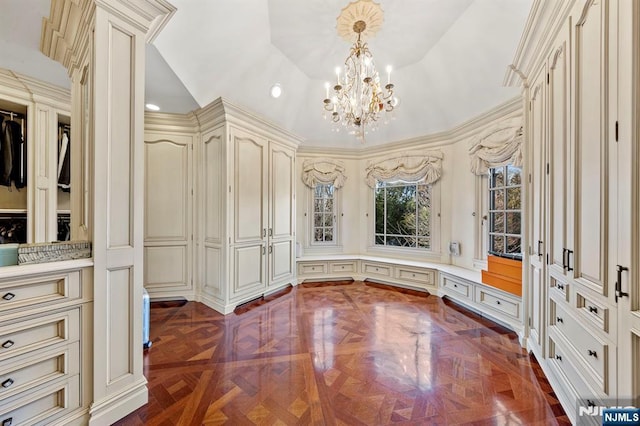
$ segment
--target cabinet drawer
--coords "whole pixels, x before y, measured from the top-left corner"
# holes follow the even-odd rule
[[[331,273],[354,273],[357,271],[356,262],[354,261],[347,262],[330,262],[329,265]]]
[[[79,365],[80,361],[79,346],[79,342],[75,342],[68,346],[55,351],[41,352],[40,350],[37,356],[20,357],[14,362],[3,366],[3,371],[0,375],[0,399],[4,399],[21,392],[42,384],[65,376],[69,377],[79,374]]]
[[[509,298],[497,295],[491,292],[487,292],[484,288],[477,287],[476,302],[484,306],[485,306],[516,319],[520,318],[520,303]]]
[[[442,279],[442,287],[448,291],[456,296],[460,296],[464,298],[471,299],[472,297],[472,285],[462,283],[458,281],[452,280],[448,277],[444,276]]]
[[[582,325],[571,315],[567,311],[564,306],[552,300],[550,302],[550,322],[555,329],[568,341],[570,341],[577,352],[578,362],[583,365],[588,377],[592,379],[591,381],[595,387],[606,394],[609,394],[608,384],[610,372],[608,366],[610,354],[609,353],[609,346],[598,338],[590,331]]]
[[[41,389],[35,392],[31,392],[21,393],[18,397],[0,401],[0,425],[9,424],[16,426],[21,425],[48,424],[57,418],[72,410],[76,409],[80,407],[80,396],[79,375],[75,375],[68,380],[59,382]]]
[[[577,306],[579,310],[584,316],[584,317],[598,328],[606,332],[610,332],[608,320],[609,309],[604,307],[587,296],[582,295],[578,290],[576,293]]]
[[[15,356],[60,343],[69,343],[79,340],[79,308],[74,309],[31,319],[17,323],[0,326],[0,361]]]
[[[0,313],[13,309],[29,307],[47,303],[58,302],[80,298],[81,296],[80,283],[80,270],[67,273],[62,273],[58,275],[52,275],[45,277],[33,278],[5,283],[0,284]]]
[[[391,266],[384,265],[375,263],[369,263],[363,262],[362,268],[364,273],[366,274],[390,277],[392,276],[392,270]]]
[[[550,287],[560,293],[565,301],[568,301],[569,288],[569,284],[566,283],[560,280],[559,280],[553,276],[550,276]]]
[[[327,274],[327,263],[322,263],[303,263],[299,264],[298,274],[302,275],[310,275]]]
[[[404,281],[416,283],[423,285],[434,285],[435,281],[435,272],[431,270],[428,270],[416,268],[396,267],[396,278]]]

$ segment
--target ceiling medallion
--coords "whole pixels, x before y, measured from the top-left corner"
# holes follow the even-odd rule
[[[332,88],[329,82],[325,83],[326,96],[323,102],[325,111],[324,116],[326,120],[330,117],[335,126],[335,131],[339,131],[341,126],[348,127],[355,136],[363,142],[368,131],[375,131],[381,115],[392,112],[397,103],[393,90],[394,86],[391,82],[391,66],[387,66],[387,80],[385,85],[381,86],[380,77],[375,67],[372,55],[362,37],[373,37],[379,30],[383,21],[383,12],[379,4],[369,0],[361,0],[351,3],[343,8],[337,19],[337,27],[338,35],[350,42],[355,41],[345,62],[344,70],[337,66],[335,83]]]

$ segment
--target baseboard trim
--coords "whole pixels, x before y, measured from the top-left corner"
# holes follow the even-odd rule
[[[115,394],[109,395],[101,400],[95,402],[90,406],[89,426],[108,426],[148,403],[148,392],[146,379],[144,378],[138,381],[131,386]]]

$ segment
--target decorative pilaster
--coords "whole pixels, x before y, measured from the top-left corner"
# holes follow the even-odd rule
[[[93,365],[93,401],[90,411],[90,424],[110,424],[147,402],[147,391],[142,362],[142,322],[144,175],[144,108],[145,42],[151,41],[176,10],[164,0],[52,0],[51,17],[44,20],[41,48],[44,53],[63,64],[67,68],[72,79],[72,140],[81,141],[81,148],[75,150],[72,166],[76,178],[83,188],[72,201],[73,237],[89,237],[93,242],[94,278]]]

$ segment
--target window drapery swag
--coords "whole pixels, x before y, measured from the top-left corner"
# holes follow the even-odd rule
[[[471,158],[471,172],[477,175],[482,175],[487,173],[489,168],[497,167],[507,165],[512,165],[518,167],[522,167],[523,159],[524,138],[523,134],[522,117],[516,117],[499,122],[470,140],[469,147],[469,154]]]
[[[387,159],[370,161],[367,166],[366,171],[366,182],[369,187],[375,188],[377,181],[396,181],[400,180],[408,182],[419,182],[429,184],[435,183],[441,177],[443,153],[435,150],[433,151],[409,152],[400,154]]]
[[[342,188],[346,180],[345,167],[343,163],[339,161],[327,158],[323,158],[319,159],[308,159],[303,162],[302,171],[302,180],[305,185],[313,189],[318,183],[325,184],[333,184],[334,188],[337,189]]]

